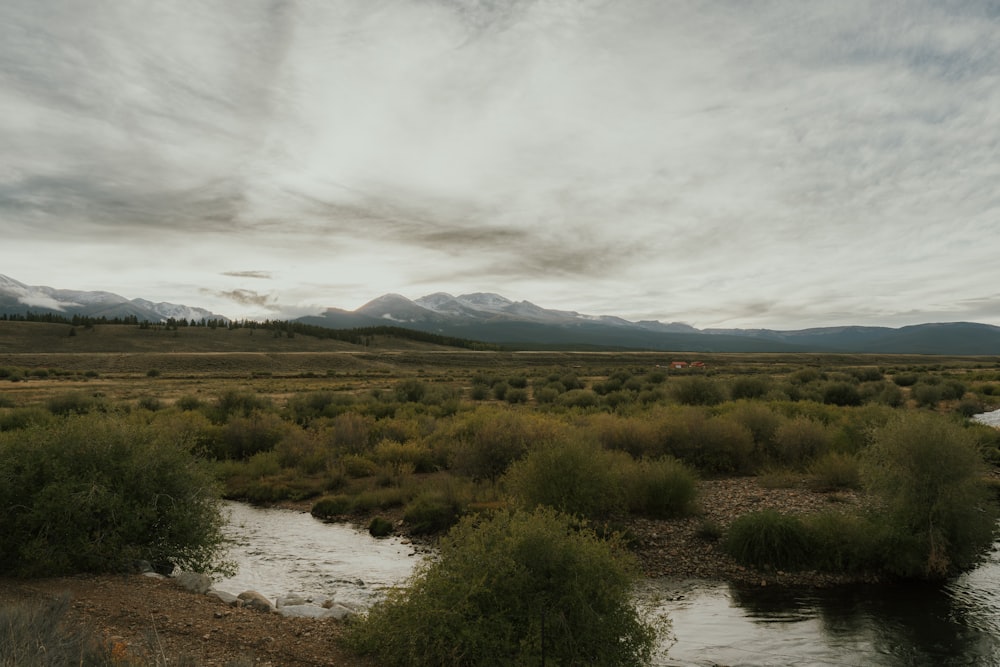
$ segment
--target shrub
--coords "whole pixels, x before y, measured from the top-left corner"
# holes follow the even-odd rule
[[[730,387],[730,396],[732,400],[747,399],[754,399],[764,397],[771,389],[771,379],[766,376],[741,376],[733,380]]]
[[[70,573],[118,571],[137,559],[153,562],[171,561],[188,570],[213,570],[224,566],[217,561],[222,547],[221,528],[224,522],[211,473],[187,452],[186,443],[173,442],[145,423],[119,416],[91,415],[68,418],[46,428],[35,427],[0,436],[0,499],[0,535],[0,573],[51,576]]]
[[[427,387],[422,381],[415,379],[408,379],[398,383],[394,389],[395,398],[400,402],[420,402],[424,397],[427,391]]]
[[[811,548],[810,567],[830,572],[845,573],[869,572],[881,570],[884,560],[883,551],[887,542],[887,533],[885,524],[863,515],[838,512],[825,512],[808,517],[805,521],[811,536]]]
[[[339,495],[323,498],[314,503],[310,511],[311,515],[317,518],[325,520],[329,520],[349,514],[353,510],[352,499],[347,495]]]
[[[939,578],[971,568],[993,542],[997,515],[996,503],[984,481],[983,462],[973,434],[957,423],[929,413],[910,413],[889,423],[876,432],[874,443],[866,452],[863,462],[863,478],[870,489],[884,501],[888,522],[897,529],[898,545],[886,567],[905,577]]]
[[[493,484],[504,474],[512,463],[527,452],[529,445],[551,439],[551,425],[535,417],[510,410],[490,409],[480,409],[457,425],[453,436],[455,441],[451,461],[452,468],[457,472],[467,475],[476,481],[487,480]]]
[[[686,405],[717,405],[726,399],[725,394],[721,386],[711,379],[700,376],[681,378],[672,385],[672,395],[677,402]]]
[[[512,404],[527,403],[529,396],[528,389],[511,387],[506,392],[505,399],[508,403]]]
[[[640,618],[632,599],[632,589],[637,577],[634,563],[617,540],[601,541],[593,532],[548,508],[532,512],[496,513],[486,518],[467,517],[441,541],[439,558],[424,564],[407,587],[393,590],[359,622],[348,627],[347,642],[358,651],[374,655],[380,664],[389,666],[468,667],[541,664],[638,666],[648,664],[656,638],[653,628]]]
[[[804,523],[797,517],[779,513],[773,510],[764,510],[739,517],[730,526],[723,543],[725,550],[742,565],[760,569],[795,570],[808,566],[813,553],[809,533]]]
[[[861,487],[860,464],[856,457],[851,455],[837,452],[829,452],[815,461],[810,467],[809,471],[813,478],[813,485],[818,489],[824,491],[831,491],[841,489],[856,489]]]
[[[603,517],[623,507],[623,492],[617,472],[619,457],[590,441],[571,438],[565,438],[535,450],[513,465],[505,476],[504,481],[522,507],[530,510],[539,505],[545,505],[566,513],[590,518]]]
[[[599,443],[605,448],[627,452],[635,458],[654,457],[662,454],[662,445],[656,425],[653,421],[645,418],[638,418],[618,417],[606,414],[599,414],[592,417],[589,423],[590,429],[594,432]]]
[[[645,460],[638,463],[625,473],[624,482],[630,512],[656,518],[667,518],[685,516],[692,512],[695,504],[697,479],[695,473],[681,462],[671,457],[667,457],[656,460]]]
[[[38,407],[26,407],[24,408],[16,408],[0,415],[0,432],[22,429],[32,426],[40,426],[49,423],[55,419],[51,412]]]
[[[419,495],[406,507],[403,519],[409,526],[413,534],[430,534],[445,531],[457,522],[461,512],[461,507],[457,500],[449,494],[438,491],[428,491]]]
[[[926,384],[922,382],[913,386],[911,390],[911,395],[919,407],[935,407],[944,397],[944,392],[940,384]]]
[[[584,408],[582,409],[592,408],[598,405],[600,401],[598,396],[595,392],[585,389],[574,389],[567,391],[559,396],[556,402],[558,405],[570,408]]]
[[[766,457],[772,457],[774,450],[774,438],[782,418],[767,406],[759,402],[742,400],[736,403],[729,416],[732,420],[748,429],[752,436],[756,455]]]
[[[175,405],[178,408],[183,411],[192,411],[197,410],[202,406],[202,402],[196,397],[188,395],[180,397],[176,400]]]
[[[274,413],[254,411],[247,416],[231,416],[220,433],[220,439],[212,453],[221,458],[246,459],[257,453],[273,450],[291,426]]]
[[[862,396],[857,386],[848,382],[833,382],[825,386],[822,393],[823,399],[823,403],[841,406],[857,406],[862,404]]]
[[[830,431],[822,424],[806,417],[797,417],[780,425],[775,434],[775,454],[779,463],[799,469],[805,469],[810,462],[828,450],[831,438]]]
[[[49,398],[46,404],[48,409],[52,414],[62,416],[73,414],[85,414],[94,410],[100,406],[98,399],[94,396],[80,391],[61,394]]]
[[[728,474],[748,472],[753,468],[753,437],[750,430],[728,417],[707,417],[703,412],[690,409],[674,417],[674,423],[667,422],[666,451],[706,474]]]
[[[381,537],[385,537],[393,533],[393,526],[392,522],[380,516],[377,516],[372,518],[368,526],[368,530],[369,534],[376,538]]]
[[[218,423],[225,423],[231,415],[247,417],[255,411],[264,411],[270,407],[270,401],[266,398],[250,392],[234,390],[228,390],[217,397],[215,402],[213,419]]]

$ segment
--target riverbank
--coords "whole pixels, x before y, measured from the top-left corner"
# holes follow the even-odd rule
[[[50,600],[66,595],[71,601],[66,621],[77,626],[84,625],[104,641],[126,647],[136,655],[186,656],[194,664],[208,666],[280,665],[289,667],[344,666],[370,667],[373,663],[358,658],[338,648],[337,639],[343,629],[342,623],[331,619],[285,618],[276,614],[264,614],[248,609],[228,607],[216,599],[186,591],[170,581],[134,576],[86,576],[31,580],[0,580],[0,604]],[[791,488],[764,488],[755,477],[701,481],[699,485],[700,511],[696,517],[667,521],[635,520],[628,525],[643,573],[650,577],[720,580],[758,585],[791,585],[828,586],[849,581],[846,577],[813,572],[795,573],[765,573],[744,568],[727,556],[705,526],[714,526],[722,530],[739,515],[768,508],[790,513],[806,513],[857,506],[864,499],[854,492],[818,493],[802,485]]]

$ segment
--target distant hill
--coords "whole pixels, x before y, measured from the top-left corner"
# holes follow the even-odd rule
[[[436,344],[476,348],[475,341],[517,349],[612,350],[641,350],[710,353],[714,352],[795,353],[805,352],[956,355],[1000,355],[1000,326],[965,322],[919,324],[902,328],[846,326],[783,331],[764,329],[697,329],[681,322],[629,321],[619,317],[586,315],[573,311],[547,309],[527,301],[513,301],[495,293],[476,293],[457,296],[439,292],[412,300],[397,294],[385,294],[352,311],[332,307],[316,315],[296,319],[295,324],[326,330],[351,330],[393,327],[437,336]],[[49,314],[62,317],[79,316],[154,322],[172,320],[229,322],[228,318],[197,307],[126,298],[107,292],[87,292],[26,285],[0,274],[0,315]]]
[[[576,312],[545,309],[526,301],[514,302],[497,294],[479,293],[459,296],[437,293],[412,301],[397,294],[384,295],[352,311],[331,308],[323,313],[298,320],[315,326],[337,328],[372,326],[389,323],[439,334],[527,349],[602,349],[709,352],[789,352],[932,354],[945,355],[1000,355],[1000,327],[968,322],[923,324],[899,328],[848,326],[784,331],[761,329],[698,329],[682,323],[663,323],[656,321],[633,322],[617,317],[584,315]]]

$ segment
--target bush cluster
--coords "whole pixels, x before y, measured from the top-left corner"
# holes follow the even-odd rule
[[[439,558],[426,563],[406,588],[394,590],[359,622],[349,626],[347,640],[357,651],[374,655],[382,665],[456,667],[544,664],[637,666],[648,663],[655,641],[655,629],[640,618],[630,595],[636,575],[634,564],[617,541],[600,539],[591,530],[548,508],[531,512],[495,513],[485,518],[467,517],[440,541]]]
[[[65,418],[51,425],[0,434],[0,531],[0,573],[31,576],[126,570],[133,561],[172,562],[187,570],[208,571],[218,568],[222,544],[220,530],[223,522],[214,481],[206,468],[189,453],[189,444],[171,439],[139,419],[115,415],[88,415]]]

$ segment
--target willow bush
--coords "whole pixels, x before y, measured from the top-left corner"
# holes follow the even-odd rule
[[[0,434],[0,567],[0,573],[29,576],[121,571],[140,559],[154,563],[167,561],[193,571],[212,571],[225,566],[218,560],[222,552],[221,528],[224,522],[213,477],[205,466],[190,453],[191,444],[166,437],[138,417],[94,414],[66,417],[46,427],[36,427]]]
[[[441,540],[439,557],[425,563],[406,587],[396,589],[348,629],[346,640],[358,652],[374,655],[381,665],[415,667],[505,667],[509,665],[613,665],[625,667],[649,664],[656,637],[654,628],[642,619],[630,595],[638,576],[634,561],[615,538],[604,541],[569,517],[546,507],[529,512],[498,512],[486,517],[466,517]]]
[[[884,518],[894,530],[894,547],[886,551],[890,554],[886,567],[900,576],[936,579],[971,568],[994,541],[998,512],[996,502],[986,481],[984,462],[974,433],[957,422],[931,413],[913,412],[897,418],[876,431],[873,444],[863,455],[863,478],[868,488],[881,499],[885,507]]]

